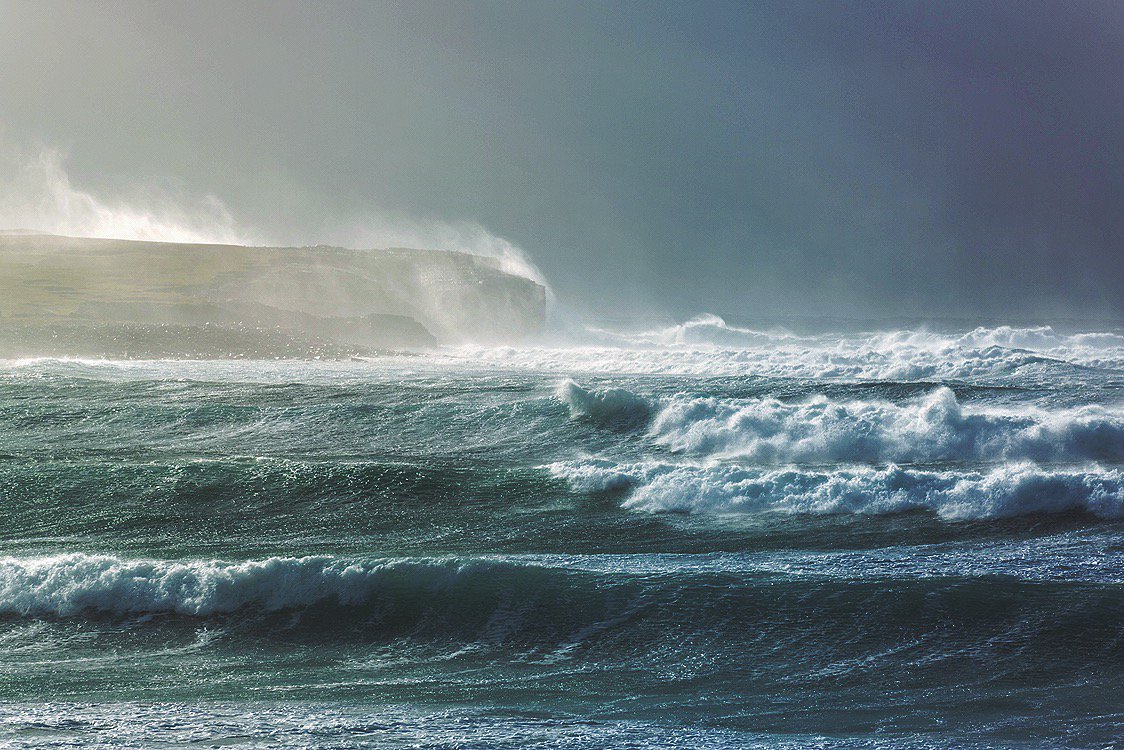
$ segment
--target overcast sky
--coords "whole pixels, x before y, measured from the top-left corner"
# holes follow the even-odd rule
[[[279,241],[344,241],[367,223],[475,223],[523,248],[553,283],[559,298],[588,313],[662,312],[681,317],[709,310],[741,319],[775,315],[1099,316],[1124,314],[1124,5],[1110,0],[1055,2],[654,3],[650,2],[306,3],[65,3],[0,1],[0,138],[15,149],[61,148],[72,183],[109,201],[153,185],[191,200],[218,195],[235,221]]]

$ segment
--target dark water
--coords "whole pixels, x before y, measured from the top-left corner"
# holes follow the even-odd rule
[[[1124,339],[997,329],[942,337],[900,332],[880,337],[796,339],[722,329],[717,341],[642,342],[644,350],[482,350],[356,362],[11,362],[0,369],[0,741],[12,746],[482,747],[1111,747],[1124,732]]]

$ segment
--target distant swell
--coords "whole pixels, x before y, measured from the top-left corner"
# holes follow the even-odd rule
[[[652,463],[618,465],[605,461],[552,464],[551,472],[568,480],[576,490],[587,492],[628,490],[625,507],[649,512],[736,513],[779,512],[793,514],[882,514],[924,509],[950,520],[999,518],[1029,514],[1083,511],[1104,518],[1124,518],[1124,472],[1117,470],[1049,470],[1029,464],[1006,465],[987,471],[931,471],[907,469],[891,465],[884,468],[856,467],[822,471],[793,468],[762,470],[726,465],[698,466]]]
[[[874,331],[845,334],[799,335],[782,330],[756,330],[732,326],[716,316],[704,315],[676,326],[627,334],[605,330],[590,330],[577,348],[533,347],[465,348],[448,354],[450,363],[468,362],[496,367],[565,373],[625,373],[715,377],[791,377],[834,380],[910,381],[1049,378],[1065,377],[1094,370],[1124,370],[1124,336],[1117,332],[1060,333],[1049,327],[1014,328],[1010,327],[980,328],[964,333],[944,334],[921,330]]]
[[[835,401],[822,396],[795,404],[770,398],[734,399],[677,397],[665,403],[650,425],[654,439],[677,452],[740,459],[762,464],[852,462],[865,463],[995,461],[1124,461],[1124,411],[1093,405],[1054,411],[1026,407],[1017,411],[979,408],[961,405],[951,390],[942,387],[921,399],[900,405],[886,401]]]

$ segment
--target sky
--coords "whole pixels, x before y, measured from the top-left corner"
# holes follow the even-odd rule
[[[0,222],[62,226],[45,213],[84,211],[82,226],[104,234],[114,224],[183,228],[188,238],[291,244],[440,244],[458,249],[524,253],[574,311],[596,316],[664,315],[681,318],[708,311],[740,320],[774,316],[1039,318],[1124,316],[1124,5],[1109,0],[1054,2],[553,2],[0,2]]]

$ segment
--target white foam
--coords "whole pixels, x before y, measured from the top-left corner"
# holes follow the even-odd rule
[[[566,479],[578,491],[618,490],[632,488],[623,506],[640,511],[726,514],[772,512],[796,514],[882,514],[924,509],[950,520],[984,519],[1079,510],[1105,518],[1124,517],[1124,472],[1096,467],[1080,469],[1044,469],[1031,464],[1009,464],[982,471],[929,471],[897,467],[852,467],[826,471],[797,468],[757,469],[728,465],[688,465],[651,462],[628,464],[596,461],[555,463],[549,467],[553,474]]]
[[[272,611],[332,600],[344,605],[363,603],[388,579],[405,577],[427,587],[438,587],[453,580],[471,567],[456,561],[344,561],[329,557],[273,558],[244,562],[139,560],[100,555],[70,554],[50,557],[0,558],[0,613],[67,616],[89,610],[116,613],[173,613],[195,615],[232,612],[248,606]]]
[[[1051,328],[978,328],[964,333],[942,334],[915,330],[800,336],[781,330],[753,330],[731,326],[715,316],[703,316],[677,326],[630,334],[595,329],[569,347],[519,347],[446,349],[443,355],[448,363],[565,373],[620,373],[695,376],[749,376],[908,381],[960,380],[1054,373],[1060,368],[1089,367],[1105,369],[1124,369],[1124,336],[1110,332],[1059,334]]]
[[[837,401],[820,396],[795,404],[771,398],[739,399],[676,397],[665,402],[652,421],[651,432],[656,441],[675,451],[727,459],[734,458],[764,464],[850,462],[868,463],[1024,460],[1047,461],[1124,460],[1124,409],[1098,405],[1052,410],[1021,406],[1017,411],[961,405],[950,389],[941,387],[922,398],[901,405],[885,401]]]
[[[554,374],[559,376],[628,374],[694,377],[762,377],[913,382],[956,380],[984,382],[1055,382],[1060,377],[1089,376],[1083,367],[1124,372],[1124,336],[1108,332],[1061,335],[1049,329],[979,329],[958,335],[941,335],[920,331],[902,331],[840,335],[798,336],[782,331],[758,331],[717,327],[721,335],[741,340],[717,345],[698,342],[707,325],[687,323],[680,327],[631,336],[603,331],[591,337],[596,342],[566,346],[493,347],[477,346],[446,347],[431,353],[407,357],[373,357],[358,363],[327,363],[321,369],[366,372],[376,369],[422,369],[436,372],[495,370]],[[220,369],[221,364],[177,362],[164,368]],[[1002,344],[1038,344],[1038,347],[1011,348]],[[0,375],[15,364],[0,362]],[[265,363],[254,363],[243,368],[266,369]],[[102,362],[103,366],[121,368],[120,363]],[[301,366],[308,371],[313,366],[305,361]]]

